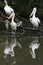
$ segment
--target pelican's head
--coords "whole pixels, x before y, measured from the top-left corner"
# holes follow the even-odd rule
[[[36,13],[36,7],[33,8],[33,13]]]
[[[4,0],[4,3],[7,4],[7,2],[8,1]]]
[[[30,17],[33,15],[35,15],[37,10],[36,7],[34,7],[31,14],[30,13]]]

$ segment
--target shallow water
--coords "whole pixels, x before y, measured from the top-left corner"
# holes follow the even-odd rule
[[[0,65],[43,65],[43,36],[41,35],[31,35],[33,34],[29,35],[29,33],[25,33],[25,34],[21,36],[19,35],[20,36],[8,35],[0,34]],[[33,46],[35,50],[35,56],[34,54],[32,51],[32,50],[33,49],[28,46]],[[37,45],[35,44],[40,44],[38,48],[37,49]],[[33,53],[33,55],[31,54]],[[27,35],[26,36],[26,34],[27,34]],[[35,45],[35,46],[34,47],[34,45]]]

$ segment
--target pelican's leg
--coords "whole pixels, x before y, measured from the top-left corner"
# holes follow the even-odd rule
[[[33,27],[33,30],[37,30],[38,28],[37,27]]]
[[[34,30],[35,30],[34,26],[33,29]]]
[[[38,30],[38,26],[34,28],[36,29],[36,32]]]

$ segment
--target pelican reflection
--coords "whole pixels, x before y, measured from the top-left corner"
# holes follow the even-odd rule
[[[32,55],[32,58],[35,59],[36,57],[36,55],[35,50],[39,48],[40,44],[38,41],[38,37],[33,37],[33,41],[30,43],[29,48],[32,50],[29,50],[31,55]]]
[[[12,56],[10,57],[14,57],[15,53],[14,52],[14,48],[17,46],[19,46],[19,48],[22,48],[21,44],[16,40],[17,39],[12,37],[10,40],[10,41],[7,39],[6,39],[4,52],[5,56],[3,57],[7,57],[8,54]]]

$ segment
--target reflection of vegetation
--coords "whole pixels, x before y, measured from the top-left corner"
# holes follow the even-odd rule
[[[18,12],[20,16],[21,15],[23,17],[27,17],[28,19],[28,15],[29,16],[31,11],[33,7],[37,7],[38,11],[38,15],[42,16],[43,14],[43,0],[7,0],[10,5],[14,8],[15,12]],[[4,6],[3,3],[5,2],[1,1],[0,2],[0,6]]]

